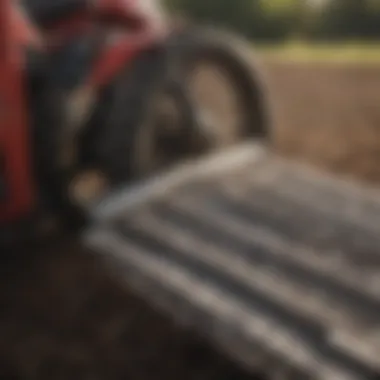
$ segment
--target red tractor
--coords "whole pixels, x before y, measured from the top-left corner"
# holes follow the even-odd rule
[[[204,28],[189,26],[176,27],[168,19],[155,0],[1,0],[0,5],[0,97],[1,126],[0,147],[1,162],[0,177],[0,204],[1,242],[12,242],[23,237],[35,237],[47,220],[59,220],[65,228],[80,228],[87,222],[88,199],[97,199],[108,191],[164,169],[176,162],[195,155],[235,143],[248,136],[265,137],[267,133],[267,121],[260,79],[241,54],[240,41],[227,34]],[[237,108],[228,127],[212,107],[201,102],[201,94],[192,92],[193,74],[208,65],[220,73],[230,86],[228,92],[233,94]],[[206,97],[210,100],[221,92],[211,84],[203,83],[203,89],[214,90]]]

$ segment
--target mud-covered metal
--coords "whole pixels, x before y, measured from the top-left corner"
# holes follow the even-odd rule
[[[261,368],[275,379],[379,379],[380,369],[380,201],[378,193],[344,181],[335,180],[267,154],[261,147],[247,145],[225,156],[191,165],[131,189],[98,206],[96,216],[102,221],[87,234],[88,243],[100,251],[132,288],[177,319],[198,329],[237,360],[254,369]]]

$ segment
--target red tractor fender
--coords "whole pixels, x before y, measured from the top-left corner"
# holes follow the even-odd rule
[[[127,33],[123,32],[119,33],[111,34],[109,42],[104,46],[103,51],[93,69],[86,82],[87,86],[98,88],[110,82],[116,76],[143,51],[150,48],[155,45],[161,43],[166,37],[169,31],[168,25],[157,25],[155,16],[150,11],[139,6],[139,0],[97,0],[96,5],[95,14],[100,15],[102,18],[111,22],[113,26],[118,25],[122,28],[128,25],[130,29]]]
[[[18,46],[28,47],[31,46],[39,48],[43,47],[42,46],[42,42],[39,34],[36,29],[31,23],[20,6],[11,6],[11,12],[10,26],[13,36],[13,41],[12,43]]]
[[[34,200],[34,183],[32,178],[28,121],[24,95],[23,80],[24,67],[23,56],[23,48],[29,45],[41,45],[38,35],[21,10],[12,0],[1,0],[0,5],[0,127],[0,151],[1,155],[0,172],[4,186],[4,195],[0,202],[0,224],[12,222],[29,214],[33,208]]]

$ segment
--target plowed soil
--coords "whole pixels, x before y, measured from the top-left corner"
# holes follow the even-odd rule
[[[275,145],[281,153],[301,161],[311,163],[333,172],[349,174],[365,181],[380,182],[380,65],[369,66],[330,64],[288,64],[270,63],[265,66],[267,70],[269,86],[275,113]]]
[[[12,380],[31,379],[103,380],[123,379],[144,380],[157,379],[172,380],[199,379],[238,380],[259,378],[247,374],[206,344],[192,332],[176,325],[132,295],[114,278],[106,272],[99,261],[78,245],[75,239],[64,237],[37,247],[25,247],[16,252],[4,252],[0,264],[0,378]],[[282,154],[323,167],[335,172],[346,172],[371,181],[380,181],[380,68],[274,64],[266,65],[275,112],[275,146]]]
[[[161,379],[166,380],[191,379],[240,380],[257,379],[258,377],[246,373],[206,344],[192,332],[174,324],[128,292],[117,280],[104,270],[102,263],[89,252],[80,247],[74,239],[63,237],[40,246],[18,248],[17,252],[3,252],[1,267],[0,294],[0,380],[28,379],[65,380]],[[15,253],[20,260],[15,259]]]

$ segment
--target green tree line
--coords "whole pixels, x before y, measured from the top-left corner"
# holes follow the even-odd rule
[[[248,37],[258,40],[284,40],[290,38],[296,38],[320,40],[380,40],[380,0],[166,0],[168,7],[175,12],[180,12],[197,21],[217,24],[234,29],[244,34]]]

